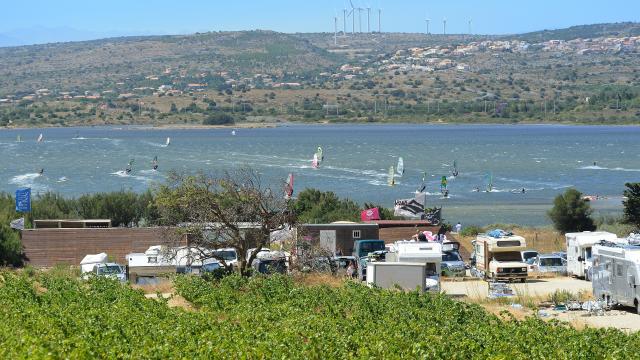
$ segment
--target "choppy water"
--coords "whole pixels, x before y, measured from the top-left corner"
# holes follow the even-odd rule
[[[249,166],[259,169],[267,180],[279,185],[290,171],[295,173],[296,193],[307,186],[332,191],[360,202],[367,201],[391,207],[394,199],[410,197],[420,184],[423,170],[428,173],[429,204],[444,206],[444,215],[448,221],[481,224],[497,222],[513,222],[538,225],[548,223],[545,214],[554,196],[573,186],[587,194],[609,196],[609,200],[593,202],[601,213],[620,211],[620,198],[625,182],[640,181],[640,127],[573,126],[425,125],[380,125],[362,126],[334,125],[329,126],[290,126],[260,129],[239,129],[234,137],[229,129],[193,130],[145,130],[126,128],[83,128],[12,130],[0,131],[0,190],[12,192],[19,187],[31,187],[34,192],[54,191],[70,196],[86,193],[126,189],[141,191],[163,180],[168,170],[216,172],[236,166]],[[388,166],[395,164],[399,156],[403,156],[406,172],[395,187],[387,187]],[[455,159],[461,175],[449,181],[450,199],[442,199],[439,193],[440,176],[450,174]],[[311,168],[311,159],[318,144],[324,147],[325,160],[320,169]],[[476,186],[484,189],[486,172],[493,172],[494,193],[472,192]],[[135,161],[133,172],[129,176],[122,171],[132,157]],[[150,164],[154,156],[158,156],[160,170],[153,171]],[[510,191],[524,187],[526,194],[515,194]],[[44,143],[35,142],[40,133],[44,133]],[[171,146],[164,146],[167,137],[171,137]],[[24,142],[15,141],[18,134]],[[37,174],[42,167],[45,175]]]

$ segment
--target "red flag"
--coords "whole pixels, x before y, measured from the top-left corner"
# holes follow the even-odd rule
[[[367,209],[362,211],[361,214],[361,220],[363,221],[380,220],[379,209],[377,208],[373,208],[371,209]]]

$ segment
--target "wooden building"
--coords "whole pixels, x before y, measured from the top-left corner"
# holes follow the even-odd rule
[[[298,235],[304,239],[306,238],[311,244],[333,249],[336,255],[351,255],[353,251],[354,240],[379,239],[378,225],[365,223],[339,222],[327,224],[306,224],[302,225],[302,233]]]

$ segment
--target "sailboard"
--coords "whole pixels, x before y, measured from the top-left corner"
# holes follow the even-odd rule
[[[167,137],[166,141],[165,146],[169,146],[171,142],[171,141],[170,137]]]
[[[158,168],[158,160],[157,156],[155,156],[152,162],[152,164],[153,170],[157,170]]]
[[[388,179],[388,185],[390,186],[394,186],[395,184],[395,175],[396,173],[393,166],[390,166],[389,170]]]
[[[448,182],[446,175],[441,177],[441,182],[440,187],[442,193],[443,191],[443,193],[447,190]]]
[[[401,157],[399,157],[396,169],[396,174],[397,172],[398,177],[402,177],[404,173],[404,165],[403,158]]]
[[[292,173],[289,173],[289,174],[285,182],[284,191],[284,196],[286,200],[291,199],[292,196],[294,191],[294,177]]]
[[[42,133],[38,136],[37,141],[38,143],[43,142],[44,138]]]
[[[493,189],[493,180],[492,173],[490,172],[485,175],[485,181],[487,185],[486,188],[486,192],[491,192]]]
[[[315,169],[317,169],[319,166],[318,156],[317,153],[313,155],[312,166]]]
[[[453,168],[452,175],[453,177],[457,177],[459,174],[458,168],[457,166],[457,162],[455,159],[453,163]]]
[[[132,159],[131,159],[128,164],[125,170],[125,173],[128,174],[132,171],[134,162],[136,160]]]

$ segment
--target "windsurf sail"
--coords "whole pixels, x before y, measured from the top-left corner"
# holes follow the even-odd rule
[[[399,157],[397,165],[396,172],[400,178],[401,177],[402,177],[404,173],[404,165],[403,158],[401,157]]]
[[[395,171],[393,166],[390,166],[389,170],[388,179],[388,185],[390,186],[394,186],[395,184]]]
[[[170,145],[171,141],[170,137],[167,137],[165,146],[169,146]]]
[[[457,164],[457,162],[455,159],[453,163],[453,168],[452,175],[455,177],[459,175]]]
[[[322,147],[320,146],[318,146],[316,153],[317,157],[319,162],[322,162],[324,160],[324,156]]]
[[[15,141],[19,142],[23,142],[22,141],[21,135],[17,135],[17,140]]]
[[[313,155],[312,166],[314,168],[318,168],[319,166],[318,156],[317,153]]]
[[[412,199],[403,199],[395,200],[394,209],[394,216],[401,216],[416,219],[423,219],[425,215],[426,194],[418,194]]]
[[[236,135],[236,130],[232,130],[231,135],[234,136]]]
[[[427,173],[425,172],[423,172],[422,177],[422,183],[420,187],[416,193],[420,193],[425,191],[426,189],[426,181]]]
[[[294,177],[292,173],[290,173],[287,178],[285,182],[284,191],[284,196],[287,200],[291,198],[293,194],[294,190]]]
[[[37,141],[38,142],[42,142],[44,138],[42,133],[38,136]]]
[[[158,160],[157,156],[155,156],[152,162],[153,170],[157,170],[158,168]]]
[[[490,172],[485,175],[486,188],[486,192],[491,192],[493,189],[493,180],[492,173]]]
[[[131,159],[128,164],[125,170],[125,171],[127,174],[131,172],[133,168],[134,160],[135,159]]]
[[[448,190],[447,189],[448,181],[446,176],[442,176],[441,179],[440,189],[443,193]]]

